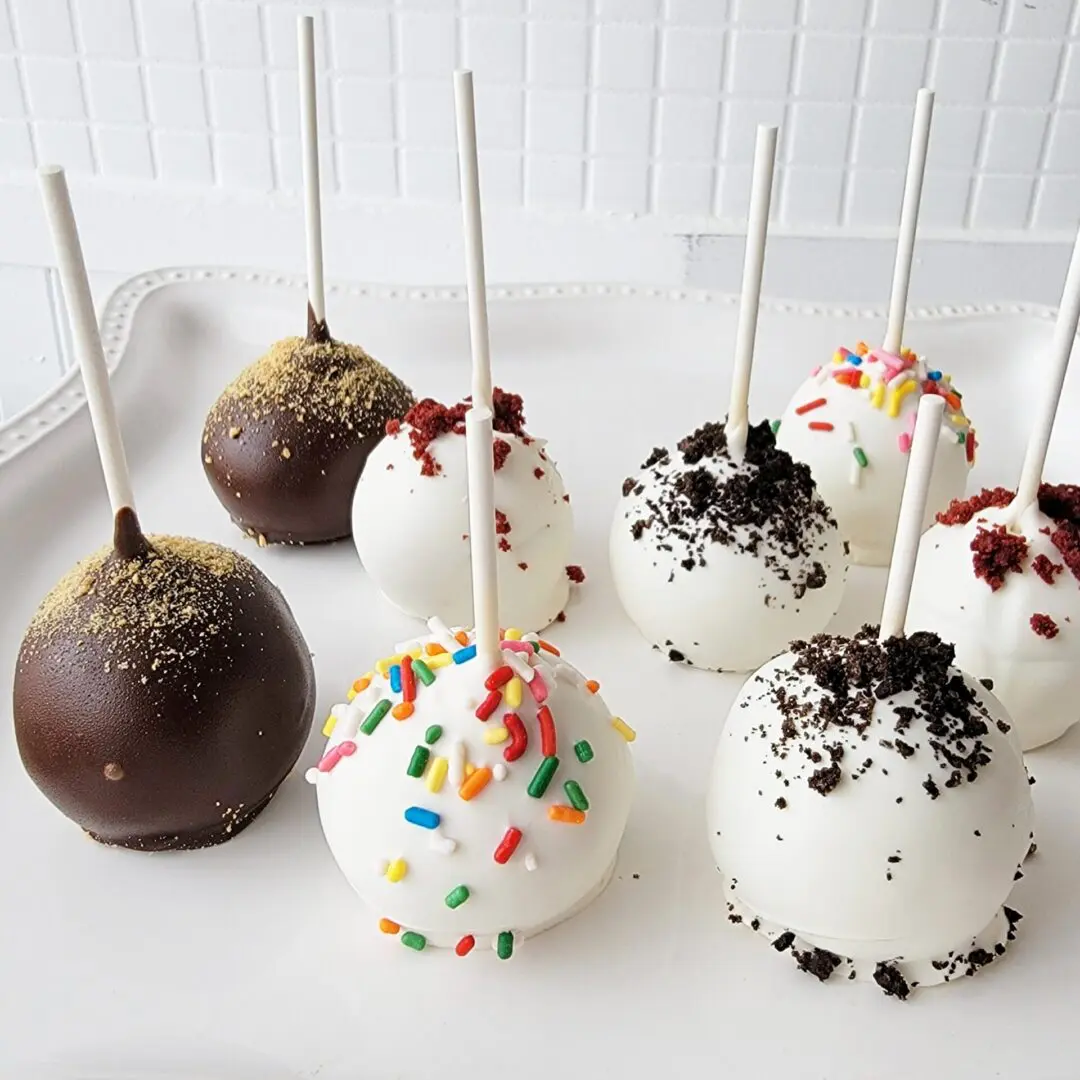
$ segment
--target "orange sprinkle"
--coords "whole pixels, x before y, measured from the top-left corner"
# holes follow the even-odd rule
[[[476,769],[462,784],[459,790],[460,797],[468,802],[487,786],[492,777],[492,770],[485,766]]]
[[[370,679],[365,676],[354,681],[352,688],[357,695],[367,689],[370,684]]]
[[[461,646],[466,647],[469,643],[468,636],[465,631],[460,630],[453,635]]]
[[[822,397],[798,406],[795,410],[795,415],[801,415],[818,408],[827,405],[826,398]]]
[[[379,927],[380,931],[386,934],[397,934],[400,930],[400,925],[390,919],[384,918],[379,919]]]
[[[867,355],[869,348],[865,342],[861,341],[857,343],[855,351],[857,355],[861,357]]]
[[[945,400],[948,406],[953,410],[958,412],[961,410],[962,404],[961,399],[954,393],[949,393],[945,395]]]
[[[542,639],[540,639],[538,643],[542,649],[556,656],[561,656],[561,652],[557,647]]]
[[[585,686],[589,693],[594,694],[598,692],[600,685],[598,681],[590,679],[586,681]]]
[[[557,804],[549,807],[548,814],[550,820],[557,822],[577,825],[585,822],[586,818],[585,813],[567,805]]]
[[[815,421],[808,424],[809,429],[815,431],[823,431],[825,432],[834,430],[834,424],[826,422]]]
[[[414,703],[403,701],[393,707],[392,714],[396,720],[404,720],[410,717],[414,711]]]
[[[427,655],[432,656],[443,654],[447,651],[442,645],[434,642],[426,644],[425,649]]]

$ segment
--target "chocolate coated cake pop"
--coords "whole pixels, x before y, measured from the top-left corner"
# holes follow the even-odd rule
[[[387,422],[402,417],[415,402],[409,387],[361,348],[332,339],[324,322],[316,322],[309,314],[309,336],[286,338],[274,344],[266,354],[245,369],[223,392],[208,414],[202,440],[203,467],[215,493],[236,523],[261,543],[313,543],[347,538],[351,534],[350,515],[353,494],[369,454],[384,436]]]
[[[298,758],[308,735],[316,696],[310,652],[281,593],[250,561],[227,548],[190,539],[143,535],[133,511],[124,507],[116,515],[114,541],[75,566],[45,598],[29,626],[19,654],[14,687],[14,719],[19,750],[28,773],[47,798],[100,842],[142,850],[194,849],[224,842],[248,825],[267,804]]]

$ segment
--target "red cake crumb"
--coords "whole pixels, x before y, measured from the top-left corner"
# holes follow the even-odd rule
[[[1063,565],[1055,563],[1044,554],[1038,554],[1032,562],[1032,568],[1037,575],[1046,583],[1050,585],[1054,584],[1054,578],[1056,574],[1061,573],[1064,569]]]
[[[570,498],[569,494],[564,494],[562,498],[563,498],[563,501],[568,503],[570,502]]]
[[[509,552],[511,549],[511,545],[505,537],[501,537],[499,540],[499,549],[504,552]]]
[[[585,574],[582,568],[578,565],[568,565],[566,568],[567,575],[571,582],[579,585],[585,581]]]
[[[426,476],[436,476],[442,469],[427,449],[433,441],[443,434],[465,435],[465,415],[469,408],[468,399],[449,407],[431,398],[425,398],[412,407],[403,420],[410,428],[409,436],[414,458],[422,462],[421,473]],[[515,435],[527,443],[531,441],[525,436],[523,404],[521,397],[496,387],[493,391],[493,429],[499,433]],[[496,468],[500,467],[499,442],[507,447],[502,453],[502,462],[511,447],[503,439],[495,443]]]
[[[1005,574],[1009,572],[1022,572],[1028,549],[1027,539],[1022,535],[1009,533],[1004,525],[999,524],[991,529],[979,528],[970,546],[974,553],[973,564],[975,575],[984,579],[993,591],[997,591],[1005,582]]]
[[[1014,495],[1012,491],[1002,486],[991,489],[987,488],[966,500],[953,500],[948,509],[935,515],[937,522],[946,525],[965,525],[979,512],[989,507],[1002,508],[1010,504]]]
[[[566,621],[566,616],[565,612],[559,612],[556,618],[557,622],[561,623]]]
[[[504,440],[496,438],[493,442],[494,470],[499,471],[503,466],[512,449],[511,444]]]
[[[1068,521],[1076,525],[1080,525],[1080,485],[1053,485],[1044,483],[1040,485],[1038,496],[1039,506],[1042,513],[1058,522]]]
[[[525,562],[520,562],[516,565],[523,571],[528,571],[528,564]]]
[[[496,525],[495,530],[497,534],[504,535],[512,531],[511,526],[504,512],[496,509],[495,514]]]
[[[398,419],[391,419],[387,421],[385,428],[387,436],[395,436],[401,431],[401,421]]]
[[[534,470],[534,478],[541,479],[545,474],[544,470],[537,466]]]
[[[1037,634],[1047,639],[1052,639],[1059,633],[1059,629],[1056,623],[1049,615],[1038,613],[1031,615],[1030,623],[1031,629]]]

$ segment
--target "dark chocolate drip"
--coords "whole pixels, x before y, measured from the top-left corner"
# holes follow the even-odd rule
[[[332,339],[325,319],[320,321],[316,317],[310,301],[307,306],[307,341],[313,344],[329,344]]]
[[[142,531],[135,510],[130,507],[122,507],[115,515],[113,545],[119,556],[126,559],[138,558],[146,555],[149,550],[149,545]]]

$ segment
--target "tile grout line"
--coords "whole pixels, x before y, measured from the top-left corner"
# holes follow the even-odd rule
[[[856,140],[862,118],[859,100],[864,91],[868,72],[869,52],[867,45],[867,32],[872,25],[875,0],[866,0],[863,12],[863,20],[856,62],[855,92],[845,150],[836,224],[841,227],[851,224],[852,217],[853,189],[852,178],[855,171],[853,158],[855,154]]]
[[[1003,22],[1004,8],[999,13],[998,29],[999,33],[995,40],[986,90],[986,104],[980,124],[972,169],[972,179],[969,185],[968,197],[960,225],[971,229],[976,205],[982,190],[981,181],[985,174],[984,168],[989,144],[990,110],[1000,77],[1003,52],[1000,31]]]
[[[215,66],[207,61],[207,46],[202,3],[196,2],[193,8],[195,33],[203,100],[203,112],[207,120],[208,130],[206,138],[209,156],[211,186],[222,188],[218,165],[216,149],[213,137],[212,96],[210,90],[209,69]]]
[[[143,108],[143,114],[147,118],[146,131],[151,170],[151,179],[157,181],[161,179],[156,143],[154,137],[154,126],[151,121],[151,104],[146,66],[141,62],[137,65],[139,70],[139,85]],[[128,0],[136,51],[141,61],[144,57],[145,44],[141,14],[139,7],[139,0]]]

